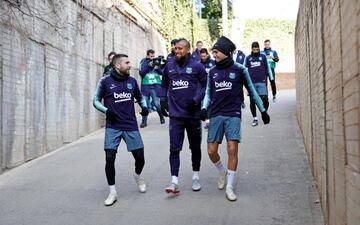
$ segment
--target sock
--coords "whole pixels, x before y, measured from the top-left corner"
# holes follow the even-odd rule
[[[192,179],[195,180],[199,180],[199,171],[193,171],[193,174]]]
[[[258,118],[256,117],[252,118],[255,120],[258,120]]]
[[[218,162],[214,163],[214,164],[220,173],[221,175],[225,173],[225,169],[220,159]]]
[[[233,184],[236,172],[237,171],[228,170],[227,177],[227,184],[226,188],[227,190],[230,189],[232,190],[233,188]]]
[[[135,173],[134,172],[133,176],[135,180],[136,180],[140,179],[140,175]]]
[[[109,185],[110,193],[116,193],[116,190],[115,185]]]
[[[172,183],[177,184],[178,184],[178,177],[176,176],[172,176]]]

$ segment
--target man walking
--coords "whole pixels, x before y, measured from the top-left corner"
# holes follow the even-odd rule
[[[276,100],[276,90],[275,75],[275,71],[276,63],[280,60],[276,51],[271,49],[271,45],[270,40],[265,40],[264,43],[264,49],[261,53],[265,55],[266,55],[266,57],[270,66],[274,80],[270,82],[272,90],[273,100],[274,103]]]
[[[269,104],[268,98],[267,81],[267,77],[269,77],[271,83],[273,80],[272,72],[268,63],[266,56],[260,53],[259,42],[253,42],[251,46],[252,50],[251,55],[247,56],[244,62],[244,66],[247,67],[253,84],[254,84],[255,89],[262,101],[266,111],[268,110]],[[250,96],[250,108],[253,118],[252,126],[254,127],[258,125],[258,119],[256,113],[255,101]]]
[[[180,191],[178,178],[180,162],[180,151],[182,150],[185,130],[186,130],[192,156],[192,166],[193,170],[192,183],[192,189],[198,192],[201,188],[199,180],[199,176],[201,156],[201,122],[199,116],[201,102],[204,96],[206,85],[206,71],[202,65],[191,57],[190,52],[190,44],[185,38],[179,38],[175,47],[175,60],[168,62],[164,69],[162,80],[163,96],[161,100],[161,105],[163,116],[169,114],[170,155],[169,158],[171,170],[171,183],[169,187],[165,188],[166,193],[177,193]]]
[[[241,105],[243,97],[243,84],[246,87],[251,97],[257,105],[259,109],[262,113],[262,117],[265,124],[270,123],[270,118],[254,88],[246,68],[240,64],[234,62],[231,56],[232,52],[236,49],[232,41],[222,35],[214,45],[212,52],[217,65],[210,70],[207,83],[206,94],[203,102],[200,119],[205,120],[207,116],[207,111],[211,106],[210,119],[210,124],[208,130],[208,152],[210,159],[218,170],[220,174],[218,182],[218,189],[223,189],[227,180],[226,190],[225,194],[227,199],[234,202],[237,198],[233,190],[233,186],[238,162],[238,146],[241,139]],[[221,144],[224,134],[227,142],[227,151],[228,159],[226,171],[221,161],[218,151],[219,144]]]
[[[138,102],[142,109],[141,114],[145,117],[148,113],[145,100],[142,97],[140,90],[136,81],[129,73],[130,69],[130,63],[127,55],[121,54],[115,54],[112,60],[113,69],[110,75],[105,76],[100,79],[97,86],[93,100],[94,107],[106,115],[105,136],[105,141],[104,145],[106,165],[105,166],[105,171],[110,191],[108,197],[104,202],[106,206],[110,206],[116,202],[117,196],[115,185],[115,162],[117,150],[122,138],[127,146],[127,150],[131,152],[135,160],[135,169],[134,178],[137,184],[139,191],[143,193],[146,191],[146,185],[144,180],[140,175],[145,164],[143,143],[139,132],[135,115],[134,102],[134,97]],[[103,98],[104,104],[101,103]]]

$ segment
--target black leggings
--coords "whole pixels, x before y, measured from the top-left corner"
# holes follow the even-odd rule
[[[263,103],[264,107],[266,110],[267,112],[269,105],[268,96],[266,95],[261,95],[258,97],[260,97]],[[256,117],[256,108],[255,104],[256,105],[254,101],[253,101],[250,96],[250,109],[253,117]]]
[[[272,95],[275,96],[277,92],[276,91],[275,75],[275,71],[274,68],[271,68],[274,80],[272,81],[270,81],[271,86],[272,90]]]
[[[105,151],[105,158],[106,162],[105,167],[105,171],[107,179],[108,184],[110,185],[114,185],[115,183],[115,162],[117,150],[107,149]],[[141,148],[131,151],[131,152],[135,160],[135,173],[139,175],[140,175],[144,166],[145,162],[144,156],[144,152],[143,148]]]

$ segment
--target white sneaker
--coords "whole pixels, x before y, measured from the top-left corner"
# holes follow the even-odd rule
[[[252,123],[253,128],[254,127],[258,125],[258,120],[256,119],[254,119]]]
[[[199,179],[192,179],[192,190],[195,191],[200,191],[201,187],[201,185],[199,181]]]
[[[117,195],[116,191],[114,194],[114,192],[110,192],[107,198],[104,202],[105,206],[110,206],[114,204],[117,200]]]
[[[172,183],[168,186],[170,187],[165,188],[165,192],[168,193],[173,193],[175,194],[180,192],[180,190],[177,184],[173,183]]]
[[[227,173],[226,172],[221,175],[220,176],[217,183],[218,189],[220,190],[224,189],[226,182],[226,177]]]
[[[226,197],[229,201],[236,201],[237,197],[233,191],[232,189],[228,188],[227,188],[225,193]]]
[[[146,192],[146,185],[145,181],[142,177],[138,178],[134,177],[135,180],[137,184],[139,192],[144,193]]]

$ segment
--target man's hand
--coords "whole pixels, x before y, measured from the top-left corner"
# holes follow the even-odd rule
[[[167,117],[169,116],[168,113],[168,101],[166,100],[160,100],[161,112],[163,116]]]
[[[201,109],[200,115],[200,119],[203,121],[205,121],[207,118],[207,110],[205,109]]]
[[[261,113],[263,122],[265,123],[263,124],[269,124],[270,122],[270,117],[266,111],[265,111]]]
[[[198,108],[198,104],[194,101],[196,100],[191,99],[193,100],[188,101],[186,104],[186,110],[191,113],[197,112],[196,111]]]
[[[139,113],[143,116],[148,116],[149,112],[147,108],[148,107],[142,107],[142,111]]]
[[[117,120],[115,119],[118,117],[117,114],[112,111],[113,110],[107,109],[106,112],[106,118],[111,121]]]

